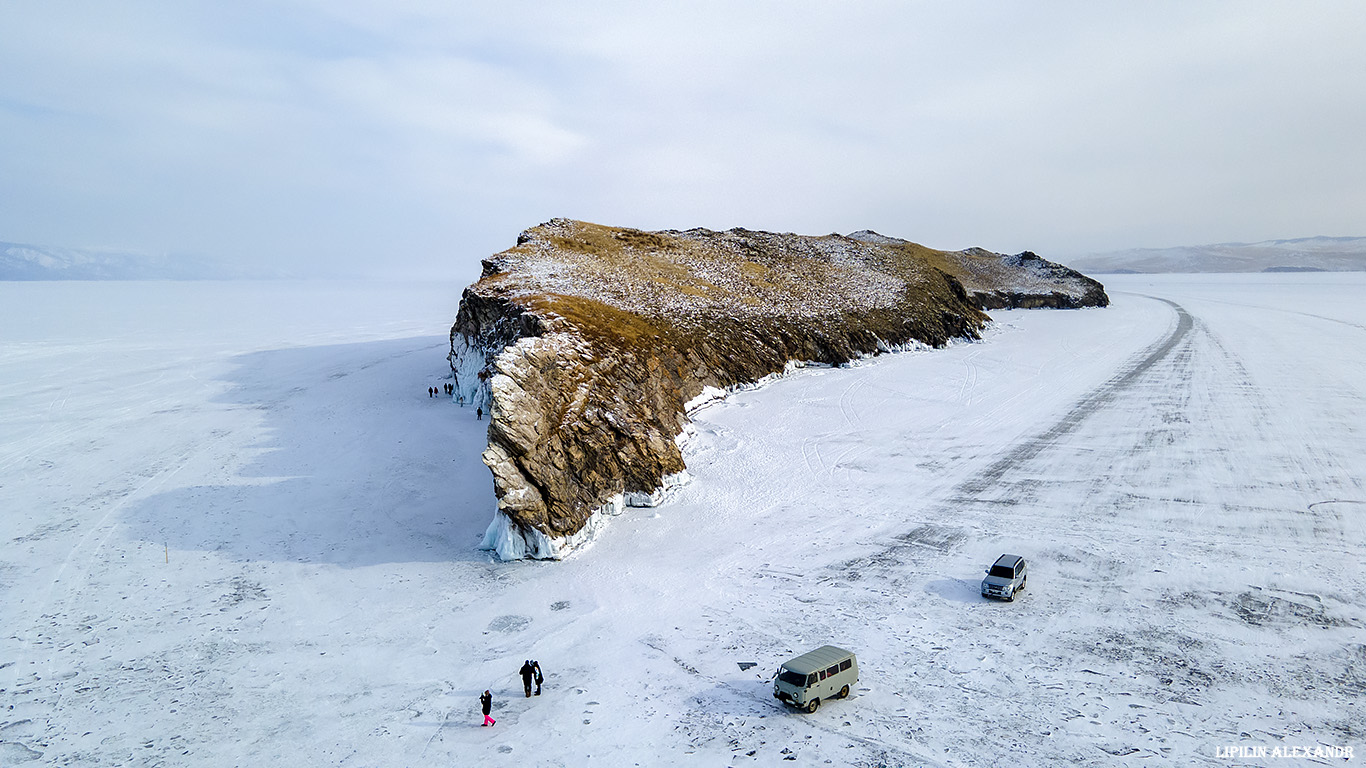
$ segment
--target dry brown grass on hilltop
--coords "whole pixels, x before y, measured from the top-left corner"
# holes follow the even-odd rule
[[[976,338],[987,320],[962,283],[995,301],[1010,297],[1010,275],[1043,287],[1040,301],[1056,301],[1054,275],[1033,261],[983,252],[948,253],[871,232],[810,237],[736,229],[649,232],[557,219],[525,231],[516,246],[487,260],[483,278],[466,292],[451,340],[488,357],[480,380],[493,380],[490,439],[485,459],[493,471],[500,508],[517,527],[555,539],[576,534],[596,509],[618,494],[655,492],[664,477],[683,470],[682,455],[674,440],[688,420],[683,405],[708,387],[724,388],[757,381],[795,361],[837,364],[914,342],[940,347],[953,338]]]

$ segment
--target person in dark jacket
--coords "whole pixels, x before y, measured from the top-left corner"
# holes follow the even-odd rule
[[[519,671],[524,684],[525,697],[530,697],[532,694],[532,681],[535,673],[535,669],[530,660],[526,660]]]
[[[477,407],[476,412],[477,416],[477,420],[482,420],[482,413],[483,415],[482,407]]]
[[[484,717],[484,721],[481,727],[494,725],[496,721],[490,716],[492,699],[490,691],[486,689],[480,697],[481,704]]]
[[[538,661],[533,660],[531,662],[534,674],[534,681],[536,685],[534,695],[538,696],[541,695],[541,688],[543,681],[543,675]]]

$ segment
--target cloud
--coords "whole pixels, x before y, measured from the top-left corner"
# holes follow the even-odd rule
[[[641,227],[738,226],[816,233],[871,228],[947,248],[971,245],[1059,254],[1127,247],[1358,232],[1366,153],[1355,133],[1366,117],[1366,97],[1354,81],[1366,58],[1353,33],[1366,23],[1366,7],[1337,3],[1216,5],[1164,2],[1136,5],[1049,3],[1014,6],[924,3],[508,3],[475,7],[438,2],[96,3],[59,1],[6,6],[0,26],[0,238],[68,246],[107,245],[354,270],[448,273],[477,271],[477,259],[510,244],[518,230],[558,214]]]

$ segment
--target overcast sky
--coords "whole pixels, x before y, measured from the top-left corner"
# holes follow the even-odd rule
[[[512,245],[519,230],[557,216],[649,229],[734,226],[811,234],[872,229],[947,250],[973,246],[1059,258],[1113,249],[1324,235],[1366,235],[1366,3],[1358,2],[728,2],[648,3],[293,0],[217,2],[6,0],[0,3],[0,240],[68,247],[99,246],[206,256],[303,272],[332,270],[474,278],[479,258]]]

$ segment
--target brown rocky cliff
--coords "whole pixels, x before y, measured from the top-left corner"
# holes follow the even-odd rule
[[[451,360],[460,397],[490,411],[489,443],[483,458],[493,472],[499,511],[485,543],[504,557],[557,557],[587,538],[602,515],[619,511],[624,502],[651,503],[666,484],[682,477],[685,467],[676,439],[687,424],[686,404],[709,388],[721,390],[757,381],[796,361],[836,364],[914,343],[941,346],[954,338],[975,338],[987,320],[960,281],[990,286],[958,256],[870,233],[808,237],[741,230],[644,232],[557,219],[521,233],[518,245],[487,260],[482,278],[465,291],[451,337]]]

